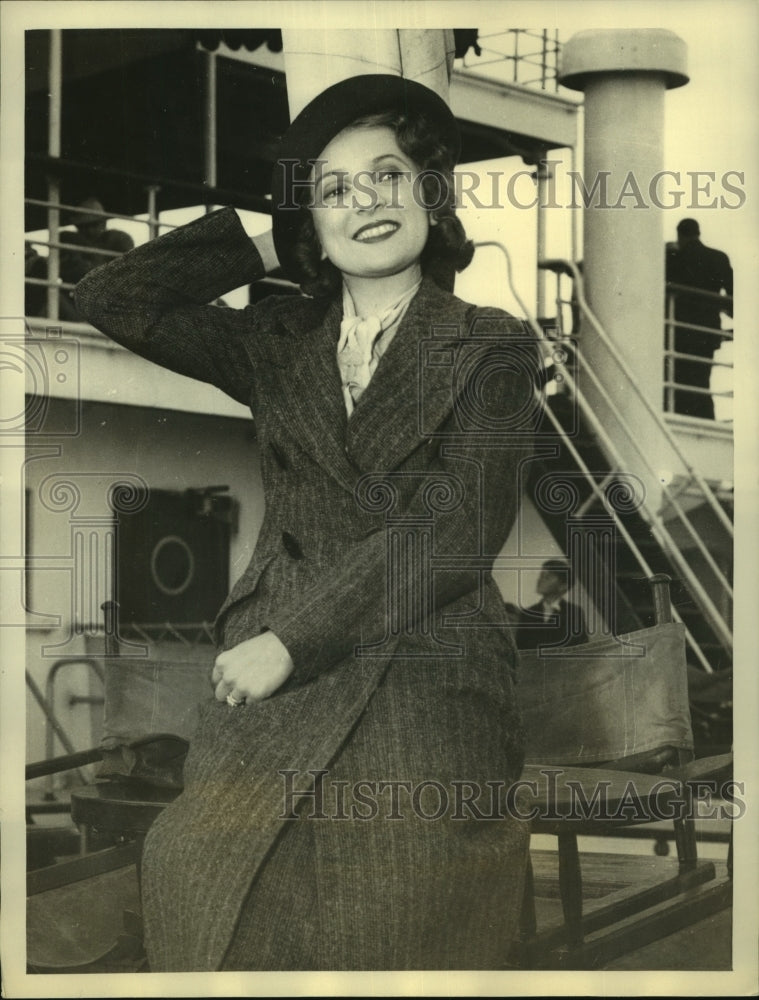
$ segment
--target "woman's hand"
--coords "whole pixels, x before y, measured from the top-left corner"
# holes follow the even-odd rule
[[[224,702],[230,694],[235,701],[257,701],[269,697],[281,686],[293,671],[294,664],[285,646],[274,633],[269,631],[247,640],[223,652],[216,658],[211,680],[215,685],[215,698]]]

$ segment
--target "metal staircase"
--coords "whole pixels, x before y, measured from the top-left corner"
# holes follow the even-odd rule
[[[542,484],[557,470],[581,471],[584,475],[578,487],[579,501],[573,516],[590,520],[600,514],[612,520],[616,528],[613,560],[614,564],[615,599],[612,603],[613,619],[608,625],[617,636],[654,624],[654,610],[646,580],[653,574],[664,573],[671,577],[673,607],[688,632],[689,661],[709,672],[731,667],[731,644],[726,637],[728,615],[723,615],[703,586],[703,576],[710,574],[718,580],[727,599],[732,596],[725,570],[697,534],[698,543],[689,551],[679,550],[666,524],[633,502],[627,479],[606,456],[589,424],[580,411],[579,433],[569,438],[564,434],[575,420],[577,412],[564,393],[547,397],[543,431],[555,434],[556,450],[548,457],[539,458],[533,463],[527,491],[543,513],[544,522],[562,545],[566,536],[566,517],[563,513],[551,514],[540,501]],[[578,564],[581,577],[592,571],[592,558]],[[704,502],[698,509],[715,523],[718,519]],[[729,517],[732,512],[731,500],[723,499],[719,508]],[[686,512],[682,507],[684,520],[694,528],[693,510]],[[732,535],[725,528],[723,551],[728,552]],[[609,559],[598,549],[597,557]],[[694,577],[697,586],[688,588]]]
[[[612,525],[613,545],[608,544],[609,531],[587,532],[584,558],[573,560],[576,577],[591,594],[599,592],[593,578],[600,573],[614,585],[607,628],[615,636],[653,624],[653,608],[646,579],[656,573],[665,573],[672,578],[672,595],[675,617],[685,625],[690,666],[709,673],[732,667],[732,490],[711,483],[694,467],[662,415],[646,403],[658,429],[673,475],[670,483],[663,483],[655,504],[644,492],[636,496],[634,472],[653,473],[650,442],[636,440],[636,428],[625,423],[618,407],[582,355],[582,337],[571,337],[560,320],[548,330],[532,317],[513,286],[508,251],[500,243],[493,243],[506,257],[511,289],[542,344],[547,364],[545,377],[543,419],[536,458],[531,464],[526,491],[561,547],[568,546],[568,526]],[[575,330],[579,321],[591,324],[615,357],[624,389],[643,398],[630,371],[591,311],[583,293],[582,277],[576,265],[566,260],[543,260],[538,267],[571,278],[572,296],[559,302],[571,306]],[[637,470],[622,460],[618,441],[613,441],[578,384],[591,380],[628,434],[627,454],[633,446],[640,460]],[[546,502],[558,486],[572,493],[571,505]]]

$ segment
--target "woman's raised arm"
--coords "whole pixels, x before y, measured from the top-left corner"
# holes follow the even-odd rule
[[[277,264],[270,235],[250,239],[233,209],[227,207],[170,232],[88,273],[74,290],[77,309],[92,325],[134,352],[168,369],[216,385],[240,402],[249,403],[252,366],[257,348],[255,338],[243,335],[250,332],[251,317],[243,311],[208,304],[232,290],[260,279]]]

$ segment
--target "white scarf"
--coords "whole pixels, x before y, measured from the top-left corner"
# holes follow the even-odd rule
[[[369,383],[380,359],[389,345],[411,300],[421,284],[420,280],[380,314],[363,317],[357,317],[354,304],[347,287],[343,285],[343,317],[337,351],[337,358],[347,412],[351,414],[355,404]]]

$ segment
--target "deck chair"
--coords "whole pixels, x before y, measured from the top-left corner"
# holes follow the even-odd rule
[[[732,772],[730,754],[698,762],[693,757],[683,625],[673,622],[669,598],[669,578],[660,574],[651,579],[656,625],[630,634],[567,648],[558,655],[525,650],[521,656],[519,686],[525,721],[527,752],[521,787],[530,816],[532,835],[547,834],[557,839],[559,891],[564,918],[557,925],[537,927],[533,868],[528,873],[518,964],[523,967],[592,969],[731,904],[730,878],[717,880],[714,863],[698,858],[695,828],[694,789],[704,790],[710,780],[719,787]],[[628,827],[670,817],[677,849],[677,872],[644,887],[620,889],[586,912],[578,836],[617,835]]]
[[[26,780],[95,765],[95,781],[70,789],[71,819],[80,832],[81,855],[27,873],[27,965],[30,972],[107,972],[138,971],[145,967],[139,901],[140,859],[144,837],[155,818],[181,791],[183,762],[196,720],[197,706],[212,693],[210,674],[214,648],[193,649],[175,644],[168,655],[166,648],[139,647],[134,651],[120,642],[116,606],[110,602],[104,605],[105,641],[103,653],[104,709],[102,737],[97,747],[27,765]]]

